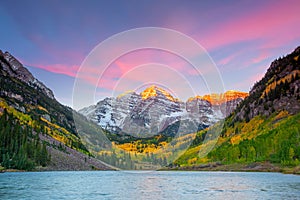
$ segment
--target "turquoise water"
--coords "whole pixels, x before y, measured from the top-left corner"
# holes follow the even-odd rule
[[[124,171],[92,171],[90,172],[40,172],[6,173],[0,174],[0,199],[28,199],[32,200],[57,199],[149,199],[153,200],[160,199],[182,199],[186,200],[193,199],[294,199],[300,199],[300,176],[275,173],[213,172],[164,172]]]

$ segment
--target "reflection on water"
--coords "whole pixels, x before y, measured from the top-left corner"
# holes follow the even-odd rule
[[[17,173],[6,173],[0,174],[0,199],[102,199],[182,199],[186,200],[191,199],[270,199],[300,199],[300,176],[271,173],[213,172],[146,172],[132,171],[128,172],[124,171],[113,172],[107,171],[99,171],[97,172],[39,172]]]

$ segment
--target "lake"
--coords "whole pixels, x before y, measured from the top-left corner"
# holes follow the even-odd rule
[[[300,199],[300,176],[275,173],[231,172],[190,172],[168,171],[87,171],[82,172],[26,172],[4,173],[0,174],[0,199],[28,199],[32,200],[61,199],[148,199],[154,200],[159,199],[241,199]]]

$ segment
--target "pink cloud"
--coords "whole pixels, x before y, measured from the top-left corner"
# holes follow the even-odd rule
[[[120,79],[132,70],[139,66],[151,63],[155,63],[162,64],[167,66],[181,76],[186,77],[188,80],[190,76],[199,77],[204,74],[210,72],[210,67],[205,68],[205,66],[200,73],[195,68],[182,58],[172,53],[160,50],[150,49],[143,49],[141,50],[134,51],[120,57],[111,63],[105,70],[101,77],[100,76],[99,72],[97,72],[97,66],[102,67],[98,62],[94,61],[89,62],[91,65],[81,71],[78,78],[85,80],[89,83],[103,89],[114,90],[116,85]],[[145,72],[141,71],[140,70],[138,74],[136,71],[134,76],[126,76],[125,80],[127,81],[123,88],[127,88],[124,90],[134,89],[129,87],[129,85],[138,84],[142,85],[150,81],[148,77],[152,77],[154,81],[159,75],[152,75],[157,71],[161,70],[157,68],[153,72],[149,71]],[[163,73],[164,79],[173,79],[168,75]],[[110,52],[106,52],[106,56],[111,56],[114,54]],[[99,59],[95,56],[95,60]],[[171,84],[174,85],[179,85],[177,84]]]
[[[231,54],[228,56],[224,58],[219,61],[218,60],[218,65],[227,65],[228,64],[237,57],[240,53],[240,52]]]
[[[106,79],[107,82],[109,78],[112,79],[116,79],[121,76],[127,73],[131,70],[137,66],[149,63],[158,63],[167,65],[174,69],[179,71],[182,73],[187,73],[183,70],[187,69],[187,65],[189,65],[188,63],[174,55],[170,53],[164,51],[160,51],[156,50],[147,49],[145,50],[135,51],[131,53],[125,55],[116,60],[108,67],[103,75]]]
[[[176,96],[184,96],[183,94],[188,92],[192,89],[189,88],[188,82],[182,74],[166,65],[149,63],[151,64],[144,64],[136,67],[128,71],[121,76],[118,81],[113,83],[113,92],[123,92],[127,90],[137,89],[149,84],[155,84],[160,85],[173,91]]]
[[[252,63],[257,64],[255,63],[259,63],[267,59],[270,54],[266,51],[261,51],[259,55],[256,57],[252,59]]]
[[[94,79],[88,78],[88,73],[84,72],[86,76],[80,78],[88,79],[100,88],[110,89],[110,90],[114,89],[120,78],[125,78],[127,86],[124,85],[123,89],[128,88],[124,90],[133,89],[128,86],[136,83],[143,84],[148,81],[149,83],[149,77],[153,78],[153,80],[160,75],[154,75],[156,72],[162,70],[157,68],[153,70],[153,72],[150,71],[136,70],[135,67],[151,63],[155,63],[162,64],[168,66],[170,70],[186,77],[189,76],[199,76],[199,72],[192,67],[191,65],[181,58],[171,53],[165,51],[149,49],[134,51],[123,56],[114,61],[111,65],[107,67],[102,77],[99,77],[99,80],[95,84],[96,76]],[[126,74],[133,74],[131,70],[135,70],[134,75],[130,76]],[[172,79],[171,77],[167,78],[165,73],[162,75],[167,79]],[[90,76],[96,75],[95,72],[94,74],[90,74]]]
[[[250,57],[249,61],[240,64],[240,66],[246,63],[259,63],[270,57],[270,52],[262,49],[272,47],[276,47],[300,37],[300,30],[297,25],[299,24],[300,16],[298,11],[299,5],[299,1],[289,2],[282,2],[272,2],[254,10],[249,10],[235,19],[225,20],[218,22],[214,22],[214,25],[206,25],[207,31],[199,31],[201,24],[195,27],[197,16],[190,16],[189,11],[182,11],[183,18],[178,20],[178,17],[167,20],[167,27],[177,26],[180,31],[189,34],[210,51],[216,50],[224,46],[234,44],[239,42],[259,40],[257,49],[261,50],[257,56]],[[155,62],[168,65],[179,72],[185,75],[198,75],[198,72],[191,67],[188,63],[181,58],[168,52],[152,50],[140,50],[125,55],[114,61],[107,69],[101,78],[97,77],[97,70],[92,68],[85,70],[81,77],[90,83],[108,89],[112,89],[118,78],[127,73],[136,66],[147,63],[151,63]],[[31,38],[47,52],[57,57],[62,56],[66,56],[73,59],[77,62],[85,57],[76,51],[66,52],[57,51],[53,46],[43,43],[43,39],[38,35]],[[75,65],[56,64],[39,67],[55,73],[65,74],[69,76],[75,77],[79,67]],[[228,56],[217,62],[218,64],[223,65],[229,64],[239,56],[240,52]],[[113,57],[117,49],[111,49],[104,53],[109,57]],[[216,9],[203,14],[202,16],[209,16],[210,12],[216,12]],[[129,77],[136,82],[142,80],[135,80],[134,77]],[[193,55],[196,53],[192,51],[188,55]],[[140,78],[144,77],[144,74],[139,74]],[[122,48],[121,44],[115,48]],[[248,80],[246,84],[255,79]]]
[[[71,66],[64,65],[60,64],[56,64],[47,66],[42,65],[38,65],[37,67],[54,73],[62,74],[67,75],[73,77],[75,77],[79,68],[79,67],[75,65]]]
[[[297,25],[300,23],[300,11],[299,13],[300,2],[295,0],[292,4],[284,1],[278,1],[276,2],[272,2],[264,7],[258,10],[254,10],[247,12],[245,12],[246,14],[235,20],[231,20],[220,25],[210,30],[208,34],[199,36],[194,35],[198,40],[202,44],[209,50],[217,49],[225,45],[231,44],[242,41],[246,41],[264,38],[265,39],[264,43],[272,42],[277,43],[277,47],[278,46],[299,37],[300,33],[300,30]]]
[[[42,65],[38,65],[38,67],[54,73],[63,74],[73,77],[82,79],[86,81],[90,84],[101,88],[112,89],[120,77],[128,72],[137,66],[149,63],[158,63],[167,65],[171,68],[186,76],[191,75],[199,75],[199,72],[192,67],[191,65],[181,58],[171,53],[163,51],[157,50],[148,49],[144,50],[136,51],[125,55],[116,60],[109,66],[108,66],[105,71],[100,78],[99,70],[96,66],[86,67],[82,70],[80,74],[77,73],[80,67],[78,66],[71,66],[59,64],[49,65],[46,66]],[[139,77],[144,77],[141,73]],[[204,73],[208,71],[203,71],[200,73]],[[132,79],[132,81],[138,81],[133,79]]]

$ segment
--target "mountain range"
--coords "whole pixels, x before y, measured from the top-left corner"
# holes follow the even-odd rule
[[[221,94],[214,94],[191,97],[185,102],[175,98],[165,90],[154,85],[150,86],[140,93],[132,92],[127,92],[117,97],[108,97],[91,106],[84,108],[77,112],[66,106],[61,105],[55,98],[52,91],[36,78],[15,58],[7,52],[0,51],[0,126],[1,150],[0,167],[28,170],[84,170],[99,169],[104,170],[111,169],[115,166],[127,169],[155,169],[168,165],[168,169],[194,169],[225,170],[219,166],[231,166],[239,163],[243,167],[260,170],[258,163],[269,163],[267,170],[280,169],[284,167],[297,167],[300,163],[300,78],[300,66],[299,62],[300,46],[291,53],[274,61],[263,78],[254,85],[249,93],[240,92],[231,90]],[[212,150],[203,156],[199,156],[199,152],[207,146],[206,139],[220,130],[220,137],[215,139],[216,145]],[[173,147],[178,147],[179,153],[175,156]]]
[[[235,91],[228,91],[223,94],[213,94],[209,95],[192,97],[185,102],[175,98],[165,90],[154,85],[152,85],[139,94],[133,91],[122,94],[116,98],[110,97],[98,102],[97,104],[79,110],[79,112],[102,127],[104,129],[111,132],[121,134],[126,133],[135,135],[137,137],[146,137],[163,132],[166,134],[173,135],[176,133],[164,132],[167,127],[171,126],[180,121],[182,126],[186,128],[181,128],[181,132],[187,133],[191,133],[191,131],[198,131],[208,127],[229,115],[243,99],[248,96],[248,93]],[[187,121],[194,123],[196,128],[189,126],[184,126],[188,124]]]

